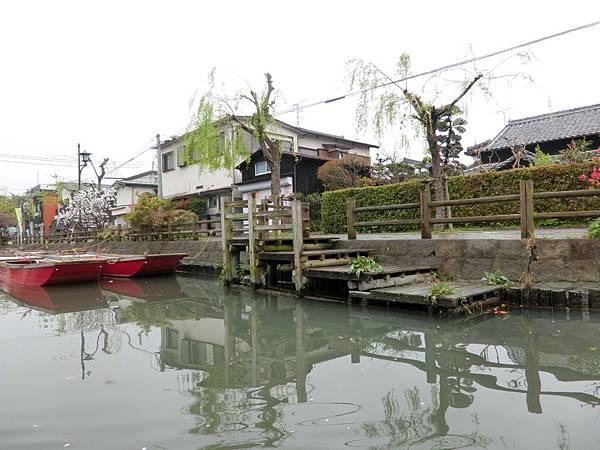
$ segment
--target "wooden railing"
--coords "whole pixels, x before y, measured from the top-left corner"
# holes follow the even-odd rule
[[[292,241],[295,271],[294,280],[298,290],[302,284],[302,277],[300,260],[302,252],[303,240],[310,232],[309,206],[296,199],[281,198],[274,202],[269,199],[263,199],[258,203],[254,192],[245,200],[231,201],[230,197],[222,197],[223,212],[221,216],[221,222],[223,249],[223,276],[226,283],[231,282],[239,253],[240,246],[247,248],[250,270],[250,280],[253,285],[257,285],[261,276],[258,266],[258,253],[262,251],[268,251],[273,242],[286,238]]]
[[[160,227],[154,227],[145,231],[134,230],[128,227],[118,226],[104,229],[64,230],[51,233],[45,236],[39,232],[18,237],[15,243],[22,244],[75,243],[121,241],[147,241],[170,240],[196,240],[213,236],[220,236],[220,230],[221,218],[204,220],[195,220],[188,222],[170,222]]]
[[[570,219],[600,217],[600,210],[568,211],[534,212],[534,200],[545,199],[580,198],[594,196],[600,196],[600,190],[578,190],[534,193],[532,180],[520,180],[519,194],[512,194],[495,196],[437,201],[431,200],[429,183],[423,183],[420,193],[419,202],[390,205],[356,207],[354,197],[347,198],[347,229],[348,239],[356,239],[357,227],[375,227],[401,225],[419,225],[422,239],[428,239],[432,237],[431,226],[437,224],[456,224],[498,222],[520,222],[521,238],[533,238],[535,233],[535,219]],[[450,217],[437,218],[432,216],[431,209],[444,207],[445,209],[458,206],[498,203],[501,202],[519,202],[519,213],[508,214]],[[357,220],[357,213],[373,212],[398,211],[401,210],[417,210],[419,218],[412,218],[393,220],[375,220],[363,221]]]

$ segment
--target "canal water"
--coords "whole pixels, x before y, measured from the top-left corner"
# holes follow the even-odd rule
[[[491,315],[471,320],[450,321],[395,310],[373,309],[223,289],[216,281],[194,278],[170,277],[132,280],[103,280],[98,284],[48,288],[4,286],[0,296],[0,449],[232,449],[271,447],[302,449],[600,449],[600,316],[579,311],[514,311],[502,316]]]

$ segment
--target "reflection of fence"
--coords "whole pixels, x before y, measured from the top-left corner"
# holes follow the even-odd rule
[[[593,196],[600,196],[600,190],[578,190],[534,193],[532,180],[521,180],[518,194],[437,201],[431,200],[429,183],[423,183],[418,202],[390,205],[356,207],[354,198],[350,197],[347,201],[347,231],[349,239],[356,239],[356,229],[362,227],[376,227],[406,225],[418,225],[423,239],[431,239],[431,225],[442,224],[489,223],[504,222],[520,222],[522,238],[534,238],[534,219],[570,219],[600,217],[600,210],[575,211],[571,210],[565,211],[534,212],[534,199],[552,199],[581,198]],[[446,210],[456,206],[491,204],[499,202],[518,202],[520,213],[491,215],[476,215],[456,217],[432,217],[431,208],[442,208]],[[418,214],[418,218],[410,218],[390,220],[359,220],[361,213],[381,213],[402,210],[415,210]]]

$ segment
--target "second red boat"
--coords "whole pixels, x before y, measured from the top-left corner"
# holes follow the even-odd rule
[[[128,277],[154,275],[173,273],[187,254],[185,253],[173,253],[169,254],[130,255],[101,255],[109,261],[102,266],[102,275],[113,277]]]

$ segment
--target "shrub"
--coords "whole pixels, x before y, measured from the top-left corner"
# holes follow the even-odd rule
[[[208,212],[208,206],[207,199],[198,196],[191,199],[184,209],[185,209],[195,214],[200,217],[206,216]]]
[[[550,155],[542,151],[539,145],[536,145],[534,154],[533,159],[533,166],[543,166],[557,163],[558,158],[554,155]]]
[[[600,239],[600,218],[593,220],[588,226],[588,236],[593,239]]]
[[[537,167],[522,168],[499,172],[483,173],[452,177],[448,181],[450,198],[455,199],[514,194],[519,192],[519,181],[523,179],[533,179],[535,192],[583,189],[588,185],[580,179],[581,173],[590,173],[594,168],[594,163],[564,165],[554,164]],[[346,231],[346,199],[353,196],[357,207],[419,202],[420,184],[417,180],[407,182],[377,187],[357,188],[332,191],[323,193],[322,208],[323,231],[329,233],[342,233]],[[588,197],[582,198],[548,199],[534,201],[536,211],[581,210],[600,209],[600,198]],[[519,214],[519,205],[517,201],[486,204],[458,206],[452,209],[453,217],[508,214]],[[375,220],[391,220],[411,218],[418,218],[418,209],[407,210],[358,213],[358,220],[362,221]],[[374,228],[362,227],[359,232],[391,232],[416,230],[419,226],[388,226]]]
[[[370,177],[370,167],[364,158],[358,157],[353,155],[349,155],[344,158],[328,161],[319,168],[317,174],[318,178],[324,186],[326,190],[332,190],[360,186],[371,183]]]

